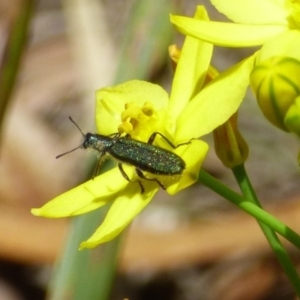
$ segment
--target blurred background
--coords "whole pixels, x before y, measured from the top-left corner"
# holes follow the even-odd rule
[[[29,36],[23,51],[15,83],[1,124],[0,183],[0,300],[45,299],[45,292],[51,277],[53,266],[65,243],[70,220],[36,218],[29,213],[31,208],[40,206],[54,197],[87,179],[92,167],[95,157],[86,151],[77,151],[56,161],[55,156],[79,145],[82,136],[68,119],[69,114],[85,132],[94,132],[94,101],[96,89],[132,79],[142,79],[157,83],[169,91],[173,75],[167,47],[174,42],[181,46],[183,39],[169,23],[169,13],[192,16],[197,4],[205,4],[212,19],[225,21],[206,1],[152,0],[60,0],[0,0],[0,79],[7,64],[10,38],[25,5],[34,5],[29,25]],[[187,190],[174,197],[169,197],[163,190],[133,223],[123,243],[116,281],[113,288],[112,299],[148,300],[181,300],[296,299],[292,290],[258,226],[254,220],[206,188],[199,185]],[[272,127],[263,117],[249,91],[239,114],[241,131],[250,146],[250,156],[246,166],[253,184],[265,208],[296,231],[300,233],[300,191],[297,157],[299,147],[296,138]],[[252,53],[255,49],[229,49],[215,48],[213,65],[221,71]],[[205,169],[222,181],[238,191],[232,174],[220,164],[212,148],[204,164]],[[299,265],[299,251],[287,245],[295,264]],[[205,140],[211,144],[212,136],[206,136]]]

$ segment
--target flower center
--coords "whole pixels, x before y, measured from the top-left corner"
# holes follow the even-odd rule
[[[153,132],[158,130],[159,126],[159,120],[158,113],[150,102],[145,102],[142,107],[136,106],[138,105],[134,102],[124,104],[126,109],[122,112],[121,117],[122,122],[118,128],[119,133],[124,133],[129,134],[132,138],[144,141],[147,141],[149,137]]]

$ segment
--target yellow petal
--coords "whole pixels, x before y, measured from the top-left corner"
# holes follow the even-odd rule
[[[273,57],[284,56],[294,58],[300,61],[300,34],[299,30],[290,30],[280,35],[264,44],[257,56],[256,64],[263,62]]]
[[[175,75],[173,80],[172,89],[170,97],[169,110],[173,118],[176,119],[183,109],[188,101],[198,92],[199,92],[203,84],[210,62],[213,48],[212,44],[207,43],[190,37],[186,37],[176,69]],[[203,6],[198,6],[194,18],[199,19],[208,20],[207,12]]]
[[[90,180],[58,196],[40,208],[31,209],[33,215],[51,218],[57,218],[77,215],[91,211],[104,205],[115,198],[118,193],[124,189],[128,183],[122,176],[117,168],[115,168]]]
[[[140,193],[140,189],[138,185],[134,184],[129,184],[119,197],[115,200],[101,225],[91,237],[86,241],[81,243],[80,249],[87,248],[92,248],[96,246],[101,243],[107,242],[117,236],[125,227],[129,225],[136,216],[146,207],[158,190],[158,188],[152,189],[151,190],[147,189],[147,184],[145,184],[145,188],[146,192],[143,194]]]
[[[197,20],[191,18],[178,16],[171,16],[171,21],[181,33],[188,35],[219,46],[232,47],[244,47],[260,45],[281,33],[288,30],[287,26],[279,25],[251,25],[227,23],[207,21]]]
[[[186,167],[179,181],[175,181],[174,183],[169,185],[166,190],[169,194],[173,195],[196,182],[198,177],[199,172],[208,150],[208,145],[204,142],[200,140],[192,140],[191,143],[187,146],[178,147],[174,152],[180,156],[186,163]]]
[[[211,0],[212,4],[222,13],[225,15],[231,20],[237,23],[252,24],[278,24],[287,26],[288,11],[285,6],[285,0],[239,0],[238,2],[235,0]]]
[[[121,113],[125,108],[125,104],[133,102],[142,107],[146,101],[151,102],[156,110],[160,110],[167,107],[169,99],[168,98],[168,93],[158,85],[143,81],[136,80],[132,80],[116,86],[103,88],[96,92],[96,123],[98,132],[104,135],[108,135],[117,132],[118,126],[122,123],[121,118]]]
[[[255,55],[254,55],[227,70],[217,77],[200,92],[195,98],[190,101],[180,116],[177,123],[177,130],[175,134],[175,142],[179,143],[184,141],[188,138],[196,138],[208,133],[226,121],[236,111],[244,97],[249,81],[249,75],[252,71]]]

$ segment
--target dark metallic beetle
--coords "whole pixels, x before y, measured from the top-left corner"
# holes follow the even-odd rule
[[[152,145],[157,135],[159,135],[174,149],[182,145],[190,144],[190,142],[180,144],[176,146],[169,141],[165,136],[158,132],[154,132],[150,137],[147,143],[133,139],[128,135],[122,136],[118,132],[107,136],[103,135],[90,133],[84,134],[78,125],[69,117],[70,121],[74,123],[84,137],[83,143],[77,147],[56,157],[57,158],[74,151],[80,148],[87,149],[89,148],[98,151],[100,155],[94,174],[95,177],[98,173],[102,158],[106,155],[108,155],[117,160],[119,169],[123,177],[130,182],[136,182],[129,179],[122,166],[122,164],[127,164],[135,167],[136,174],[141,178],[145,180],[154,181],[165,190],[165,186],[156,178],[149,178],[144,175],[143,171],[157,175],[167,175],[172,176],[181,174],[185,168],[185,162],[176,154],[170,151],[154,145]],[[141,189],[141,194],[145,191],[141,181],[137,180],[138,183]]]

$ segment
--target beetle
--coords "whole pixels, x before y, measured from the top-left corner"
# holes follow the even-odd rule
[[[174,149],[191,142],[181,143],[176,146],[162,134],[158,132],[153,132],[147,142],[144,142],[131,138],[129,134],[123,136],[119,133],[114,133],[110,135],[105,135],[89,133],[84,134],[80,128],[70,116],[69,119],[78,129],[81,133],[84,139],[81,145],[71,150],[56,156],[57,159],[80,148],[87,149],[93,149],[100,153],[100,156],[93,177],[95,177],[98,173],[102,159],[106,155],[110,156],[118,162],[118,167],[123,177],[130,182],[138,182],[143,194],[145,190],[141,180],[131,180],[124,170],[122,164],[126,164],[135,167],[135,172],[139,178],[150,181],[155,181],[162,189],[166,189],[164,185],[156,178],[147,178],[143,172],[147,172],[156,175],[169,175],[167,176],[181,175],[184,170],[186,165],[183,159],[176,154],[168,150],[155,145],[153,145],[155,138],[159,135]]]

